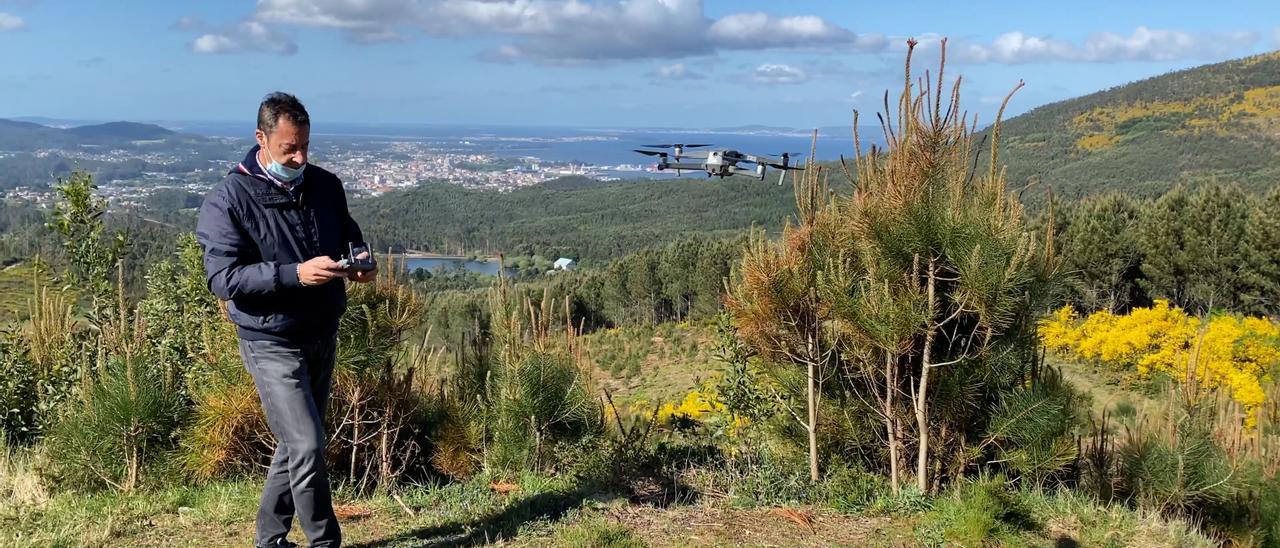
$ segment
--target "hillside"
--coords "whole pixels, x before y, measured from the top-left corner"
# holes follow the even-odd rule
[[[426,183],[414,189],[351,203],[352,213],[361,223],[368,240],[376,246],[455,252],[474,251],[571,256],[591,261],[604,260],[690,235],[726,236],[745,232],[755,225],[775,232],[795,209],[792,186],[739,178],[720,179],[669,179],[600,184],[570,179],[502,193],[466,189],[445,183]]]
[[[163,139],[177,134],[172,131],[157,125],[122,121],[69,128],[63,131],[84,138],[118,139],[147,140]]]
[[[52,127],[32,122],[0,119],[0,190],[19,186],[44,187],[75,169],[87,170],[103,181],[141,178],[145,172],[183,173],[205,168],[209,160],[224,159],[235,156],[234,149],[216,139],[175,132],[157,125],[131,122],[114,122],[65,128]],[[170,161],[149,161],[143,159],[143,154],[170,156]],[[105,156],[118,150],[130,151],[128,160]],[[86,157],[85,153],[98,155]]]
[[[1280,155],[1275,152],[1280,141],[1280,51],[1270,54],[1199,67],[1163,75],[1062,102],[1045,105],[1007,121],[1002,131],[1003,161],[1008,163],[1011,186],[1016,188],[1034,180],[1052,186],[1057,194],[1069,198],[1113,190],[1144,195],[1155,195],[1179,183],[1234,182],[1254,191],[1280,183]]]
[[[0,150],[12,152],[29,152],[49,148],[77,148],[84,145],[95,145],[122,148],[132,148],[133,141],[146,140],[180,139],[187,140],[204,140],[196,136],[182,135],[157,125],[131,122],[115,122],[74,127],[64,129],[46,126],[37,123],[0,119]]]

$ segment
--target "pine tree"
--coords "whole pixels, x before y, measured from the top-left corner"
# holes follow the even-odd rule
[[[1239,186],[1211,185],[1203,188],[1193,196],[1187,222],[1186,256],[1189,260],[1188,308],[1205,311],[1215,308],[1237,310],[1241,308],[1242,268],[1244,257],[1244,238],[1249,210],[1249,198]]]
[[[1245,256],[1241,277],[1242,290],[1240,295],[1242,311],[1251,314],[1280,315],[1280,187],[1257,199],[1250,209],[1245,229],[1242,250]]]
[[[763,358],[806,368],[809,381],[808,418],[800,420],[810,435],[811,472],[816,478],[816,401],[825,393],[818,383],[836,373],[862,401],[876,400],[867,411],[881,414],[895,489],[899,464],[909,440],[915,439],[915,483],[922,492],[935,487],[942,461],[954,465],[964,443],[930,445],[935,441],[966,440],[978,434],[987,421],[979,412],[1017,383],[1019,367],[1033,352],[1032,323],[1045,304],[1046,286],[1057,270],[1051,251],[1026,225],[1021,207],[1008,191],[998,159],[999,119],[990,134],[992,145],[988,165],[978,170],[971,120],[959,107],[959,82],[945,92],[940,68],[936,88],[927,76],[913,86],[909,49],[904,90],[899,98],[897,115],[883,125],[889,148],[857,157],[847,174],[856,188],[852,195],[830,197],[821,175],[810,172],[796,186],[798,217],[776,244],[757,238],[742,261],[742,279],[727,304],[741,335]]]
[[[1105,310],[1120,312],[1134,305],[1147,304],[1140,283],[1143,252],[1139,246],[1137,230],[1141,204],[1124,195],[1114,193],[1083,201],[1072,208],[1066,226],[1059,239],[1063,252],[1063,269],[1069,278],[1076,307],[1086,310]]]
[[[1183,187],[1179,186],[1157,199],[1153,205],[1146,210],[1140,222],[1139,233],[1139,242],[1145,254],[1141,269],[1144,279],[1139,282],[1146,293],[1153,298],[1167,299],[1180,306],[1185,306],[1189,298],[1189,289],[1191,282],[1190,261],[1187,255],[1188,226],[1187,221],[1192,206],[1190,193]]]

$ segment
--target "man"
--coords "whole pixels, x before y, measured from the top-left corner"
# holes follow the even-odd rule
[[[206,197],[198,215],[197,237],[204,249],[204,264],[209,289],[227,304],[228,317],[237,325],[241,356],[254,381],[271,430],[277,442],[257,514],[255,542],[257,547],[292,546],[286,539],[295,513],[311,547],[339,547],[342,535],[333,510],[324,454],[326,438],[323,418],[330,391],[338,323],[346,307],[345,279],[364,283],[374,280],[377,269],[364,272],[349,270],[335,260],[346,254],[350,243],[363,243],[362,231],[349,215],[342,182],[333,174],[308,163],[309,117],[303,105],[293,95],[277,92],[267,96],[258,109],[256,145]]]

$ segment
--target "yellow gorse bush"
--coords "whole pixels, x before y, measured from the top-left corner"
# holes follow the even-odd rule
[[[724,406],[714,393],[694,390],[687,394],[684,400],[680,404],[668,403],[664,404],[659,410],[657,419],[660,424],[670,424],[673,419],[680,418],[695,420],[701,420],[710,414],[724,411]]]
[[[1150,308],[1134,308],[1128,315],[1116,315],[1106,311],[1096,312],[1082,319],[1070,306],[1063,307],[1041,321],[1037,330],[1045,346],[1064,358],[1107,366],[1120,370],[1132,370],[1142,377],[1161,371],[1184,383],[1195,382],[1206,388],[1226,388],[1248,413],[1246,422],[1251,428],[1256,422],[1256,410],[1267,400],[1264,386],[1272,382],[1271,371],[1280,360],[1280,326],[1267,318],[1218,315],[1205,320],[1192,316],[1163,300],[1158,300]]]
[[[1079,135],[1076,144],[1079,149],[1090,152],[1112,148],[1122,140],[1120,129],[1124,124],[1146,119],[1171,121],[1175,126],[1164,131],[1179,135],[1205,133],[1229,135],[1236,123],[1273,128],[1280,113],[1280,86],[1263,86],[1237,92],[1173,101],[1144,101],[1095,107],[1078,115],[1070,121],[1069,127]],[[1276,54],[1271,54],[1244,62],[1261,62]]]

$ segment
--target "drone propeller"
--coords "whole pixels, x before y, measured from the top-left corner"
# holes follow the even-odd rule
[[[782,160],[781,165],[771,164],[773,167],[790,168],[792,159],[797,160],[805,154],[798,152],[784,152],[778,155]]]
[[[696,148],[702,147],[713,146],[710,144],[680,144],[667,144],[645,145],[641,145],[650,148]]]
[[[786,179],[786,173],[793,170],[798,171],[804,171],[803,167],[788,165],[793,156],[802,156],[802,153],[791,153],[785,152],[780,155],[782,159],[782,163],[773,163],[767,164],[771,167],[782,170],[778,182],[779,186],[783,185]]]
[[[659,156],[664,158],[668,156],[668,153],[660,151],[651,151],[647,150],[633,149],[634,151],[645,155],[652,156]]]

